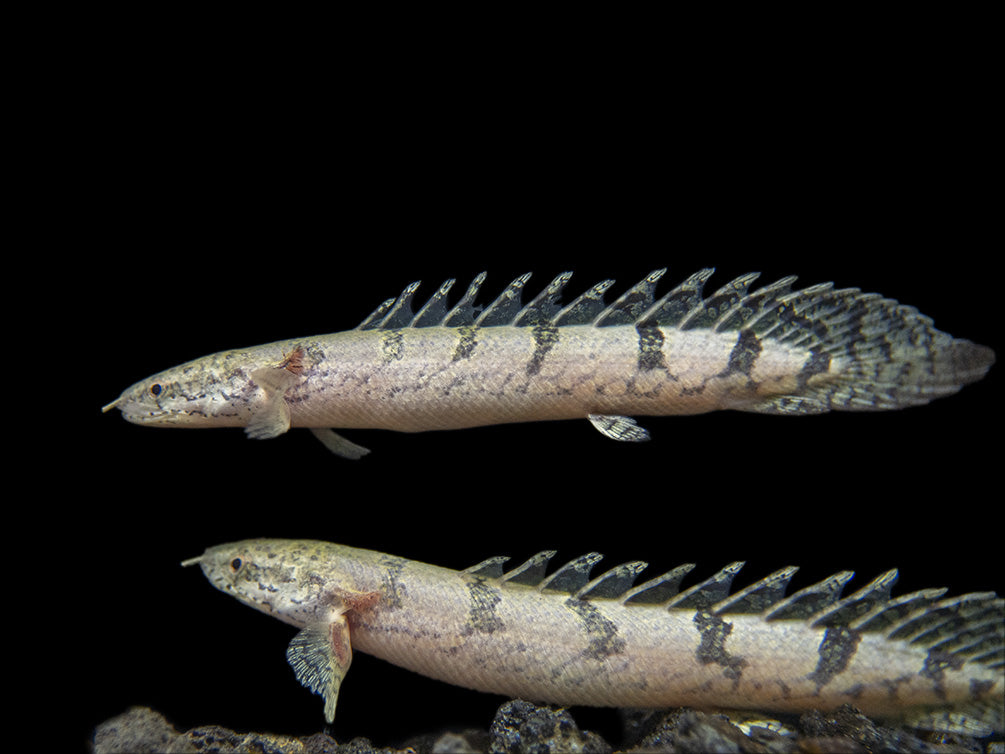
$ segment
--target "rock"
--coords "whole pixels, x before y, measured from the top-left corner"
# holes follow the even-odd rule
[[[179,734],[163,716],[151,709],[140,707],[133,707],[124,713],[101,723],[96,729],[94,737],[94,754],[161,754],[166,751]]]
[[[529,702],[514,700],[503,704],[498,710],[490,728],[489,754],[560,754],[578,752],[585,754],[607,754],[613,750],[610,745],[594,733],[580,730],[567,710],[535,705]]]

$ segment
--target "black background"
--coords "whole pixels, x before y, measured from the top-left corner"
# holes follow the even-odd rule
[[[59,723],[81,742],[95,724],[134,705],[151,705],[181,728],[207,723],[303,735],[323,726],[322,701],[298,685],[283,655],[294,630],[221,594],[180,561],[222,542],[262,536],[328,539],[460,569],[498,553],[518,559],[556,548],[562,561],[596,549],[608,565],[644,558],[651,576],[684,562],[697,562],[693,583],[735,560],[747,560],[738,588],[787,564],[802,566],[793,588],[853,568],[858,586],[892,566],[902,569],[897,593],[939,585],[962,591],[1003,590],[993,500],[998,497],[998,370],[956,396],[904,412],[785,418],[736,413],[641,419],[654,438],[641,446],[607,441],[584,420],[409,435],[378,431],[344,432],[374,452],[357,463],[334,457],[303,430],[260,443],[235,430],[163,430],[133,426],[98,409],[135,380],[208,352],[353,327],[380,302],[420,278],[426,295],[447,277],[456,277],[455,297],[479,271],[488,270],[482,304],[519,274],[532,270],[531,293],[565,270],[574,270],[570,298],[604,277],[617,278],[614,296],[655,268],[669,266],[661,292],[704,265],[718,268],[708,291],[747,271],[864,288],[918,307],[947,332],[1001,349],[999,295],[991,265],[1000,247],[989,188],[991,132],[982,50],[932,19],[920,34],[892,23],[876,36],[852,24],[846,35],[786,37],[733,49],[710,28],[685,52],[672,40],[621,43],[616,52],[594,39],[567,40],[561,54],[494,44],[493,53],[425,48],[385,59],[376,44],[365,57],[332,44],[274,51],[261,40],[232,40],[225,54],[202,42],[93,50],[88,73],[66,72],[76,137],[60,145],[72,211],[55,221],[87,248],[63,271],[74,293],[66,323],[79,347],[79,373],[59,375],[79,448],[38,482],[39,490],[64,490],[55,563],[73,620],[54,622],[71,699]],[[357,653],[340,697],[334,735],[391,743],[408,734],[487,723],[501,699],[449,687]],[[611,730],[610,713],[582,713],[585,724]]]

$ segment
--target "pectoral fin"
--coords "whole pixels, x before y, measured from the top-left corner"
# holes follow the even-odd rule
[[[649,432],[637,424],[636,420],[629,417],[613,415],[589,414],[588,418],[595,428],[607,437],[618,441],[639,442],[650,440]]]
[[[248,436],[255,439],[270,439],[286,432],[290,427],[290,411],[285,396],[287,390],[303,378],[282,365],[259,368],[251,373],[252,380],[265,392],[264,398],[253,407],[251,419],[245,430]]]
[[[286,653],[288,661],[293,668],[298,681],[313,692],[322,696],[325,702],[325,719],[330,725],[334,720],[339,689],[351,663],[352,655],[348,624],[343,613],[330,622],[309,625],[300,631],[290,643]]]

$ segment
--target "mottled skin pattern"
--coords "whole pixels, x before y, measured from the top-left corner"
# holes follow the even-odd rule
[[[519,279],[481,313],[471,305],[480,277],[454,310],[445,311],[446,284],[417,315],[410,310],[415,284],[354,330],[213,354],[160,373],[132,386],[104,409],[119,408],[127,420],[143,424],[196,427],[241,425],[254,438],[274,437],[290,428],[380,428],[411,432],[517,422],[585,418],[610,437],[622,440],[647,439],[645,431],[625,425],[626,416],[688,414],[724,409],[793,414],[903,408],[956,392],[965,384],[980,379],[994,361],[992,350],[943,334],[914,309],[874,295],[822,285],[791,292],[792,277],[748,293],[754,274],[739,278],[705,299],[700,295],[708,270],[699,272],[657,301],[652,294],[663,270],[652,274],[608,307],[601,302],[608,280],[561,310],[555,302],[569,275],[561,276],[524,308],[519,295],[528,276]]]
[[[254,370],[282,362],[290,352],[305,351],[304,367],[286,393],[293,427],[379,428],[412,431],[459,428],[500,423],[585,417],[589,413],[683,414],[704,412],[727,406],[740,407],[758,397],[793,389],[806,358],[781,347],[764,356],[750,374],[726,371],[735,335],[669,332],[661,353],[682,353],[671,368],[639,369],[638,337],[633,328],[595,328],[580,326],[568,328],[549,345],[546,356],[532,329],[507,327],[485,328],[466,344],[460,330],[445,328],[340,333],[219,354],[160,374],[133,388],[133,398],[122,407],[128,421],[196,426],[245,426],[263,391],[252,380]],[[150,395],[150,384],[162,385],[159,395]],[[156,398],[161,416],[147,397]]]
[[[940,727],[940,711],[1002,705],[1003,668],[967,660],[944,649],[887,638],[896,632],[897,621],[875,631],[876,619],[863,619],[889,609],[887,594],[896,574],[873,583],[880,596],[861,591],[846,625],[813,626],[814,619],[772,619],[770,608],[791,611],[799,598],[781,599],[792,568],[780,573],[781,588],[770,579],[760,582],[768,605],[738,599],[744,592],[721,599],[729,583],[706,583],[671,597],[659,593],[659,604],[644,603],[646,589],[624,590],[644,563],[604,574],[618,580],[618,596],[595,598],[604,588],[584,585],[595,556],[575,562],[548,581],[539,568],[530,578],[501,573],[500,558],[461,572],[365,550],[315,541],[261,539],[213,547],[186,564],[199,564],[211,583],[246,604],[318,636],[314,626],[345,618],[352,647],[422,674],[468,688],[556,704],[637,707],[687,706],[779,712],[832,709],[849,702],[869,715],[910,720],[919,726]],[[1001,623],[1002,601],[988,594],[970,596],[984,620]],[[941,592],[923,594],[916,612],[903,611],[897,619],[938,609],[964,615],[954,603],[932,603]],[[1001,726],[1001,721],[974,710],[964,728],[982,733]],[[1000,629],[986,629],[992,649],[1002,650]],[[833,601],[832,618],[838,615],[844,603]],[[345,655],[348,645],[331,650]]]

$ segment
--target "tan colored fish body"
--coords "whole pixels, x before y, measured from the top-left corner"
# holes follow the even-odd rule
[[[635,587],[630,586],[645,563],[628,563],[590,580],[590,569],[601,557],[586,555],[546,577],[544,570],[552,553],[543,553],[505,574],[499,557],[460,572],[369,551],[314,541],[252,540],[212,548],[186,564],[198,563],[215,586],[260,610],[301,628],[287,655],[301,682],[325,697],[328,720],[333,719],[338,689],[354,648],[433,678],[473,689],[557,704],[660,708],[677,706],[781,712],[833,709],[849,702],[869,715],[906,720],[916,726],[984,733],[1000,729],[1003,698],[1003,601],[990,593],[943,600],[944,590],[928,590],[897,598],[888,596],[897,572],[887,573],[847,599],[839,596],[851,573],[840,574],[786,598],[783,590],[796,569],[785,569],[732,595],[728,589],[741,564],[734,564],[707,581],[681,592],[677,588],[687,566]]]
[[[547,420],[589,418],[600,431],[613,439],[638,441],[649,437],[629,416],[691,414],[723,409],[792,414],[903,408],[947,395],[980,378],[995,360],[991,350],[934,330],[929,319],[888,299],[824,285],[791,292],[792,277],[749,293],[754,276],[742,276],[705,299],[700,291],[711,270],[703,270],[658,300],[652,294],[663,272],[658,270],[607,307],[601,302],[607,280],[562,309],[555,302],[569,275],[561,276],[527,306],[520,306],[520,292],[528,276],[517,280],[481,314],[471,305],[482,278],[477,279],[456,308],[446,311],[446,285],[415,315],[409,306],[416,284],[385,305],[355,330],[217,353],[165,371],[132,386],[104,410],[118,407],[129,422],[176,426],[242,426],[254,438],[274,437],[292,427],[312,428],[334,451],[357,457],[366,451],[331,432],[330,428],[380,428],[411,432]]]

